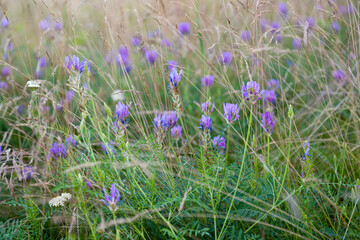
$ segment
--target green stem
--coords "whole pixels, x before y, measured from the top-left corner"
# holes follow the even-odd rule
[[[219,235],[218,239],[221,239],[221,235],[222,235],[225,229],[227,221],[229,217],[231,210],[233,206],[236,195],[240,181],[244,165],[245,158],[247,150],[247,148],[249,140],[251,126],[252,118],[253,104],[251,104],[250,115],[246,140],[245,145],[245,147],[241,164],[241,166],[238,177],[234,192],[226,217],[222,228]]]

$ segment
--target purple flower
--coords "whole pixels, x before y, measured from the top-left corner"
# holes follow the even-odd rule
[[[63,27],[62,23],[59,21],[54,21],[54,28],[56,31],[60,31]]]
[[[171,46],[171,45],[170,41],[166,39],[162,39],[161,44],[161,46],[170,48]]]
[[[212,75],[205,75],[207,76],[203,76],[201,79],[201,83],[202,87],[209,87],[213,85],[214,81],[214,76]]]
[[[221,152],[223,155],[225,152],[226,147],[225,138],[220,136],[215,136],[217,137],[214,137],[212,141],[213,147],[217,148],[217,150]]]
[[[67,154],[65,146],[63,144],[59,144],[56,142],[55,141],[50,149],[50,157],[54,159],[60,159],[66,157]]]
[[[89,189],[93,189],[93,187],[91,181],[87,180],[84,180],[86,184],[86,185]]]
[[[331,23],[331,29],[337,33],[341,32],[340,31],[340,26],[338,22],[334,21]]]
[[[267,111],[264,113],[262,113],[262,120],[261,125],[266,133],[271,134],[273,130],[275,122],[275,119],[272,112]]]
[[[0,147],[0,155],[3,151],[1,145]]]
[[[120,194],[118,189],[116,189],[115,184],[112,184],[111,187],[111,191],[109,196],[107,193],[105,187],[103,187],[104,194],[105,198],[106,199],[102,200],[105,204],[107,206],[108,206],[111,211],[116,211],[118,207],[122,202],[123,200],[120,201]]]
[[[169,60],[168,63],[168,70],[171,71],[172,69],[176,69],[177,65],[177,62],[173,60]]]
[[[237,104],[225,103],[223,104],[224,112],[224,116],[228,123],[232,123],[238,119],[239,117],[239,112],[240,108]]]
[[[8,83],[4,81],[0,81],[0,90],[8,90]]]
[[[314,28],[316,24],[316,22],[314,18],[310,17],[308,17],[305,22],[308,24],[308,29],[310,30]]]
[[[260,88],[257,82],[253,81],[248,81],[246,85],[243,82],[242,91],[243,97],[247,100],[251,100],[253,104],[254,103],[258,100],[259,100],[261,94],[260,89]]]
[[[75,95],[75,92],[71,90],[67,90],[65,96],[65,101],[68,103],[72,102],[73,99]]]
[[[251,40],[251,36],[249,31],[245,30],[241,32],[241,39],[244,41],[250,41]]]
[[[46,67],[46,58],[44,57],[40,57],[38,60],[38,65],[41,69],[42,68]]]
[[[20,116],[22,114],[25,109],[26,108],[22,105],[19,105],[17,108],[17,112]]]
[[[85,70],[85,66],[87,66],[87,70],[90,71],[90,63],[88,61],[84,60],[80,62],[79,57],[78,57],[75,55],[74,54],[71,60],[68,56],[65,57],[65,61],[66,67],[70,70],[77,71],[75,72],[81,73]]]
[[[3,18],[0,24],[2,28],[7,28],[9,26],[9,22],[7,18],[8,17],[3,17]]]
[[[342,81],[345,80],[346,76],[346,73],[343,71],[339,69],[335,70],[332,72],[333,77],[338,81]]]
[[[292,42],[293,49],[298,50],[300,50],[302,46],[302,43],[300,38],[294,38]]]
[[[49,19],[48,17],[44,19],[39,22],[39,29],[43,31],[45,31],[51,28],[51,24]]]
[[[172,88],[176,88],[178,85],[181,79],[182,69],[178,72],[177,71],[174,67],[172,70],[171,68],[171,71],[169,75],[170,79],[170,87]]]
[[[145,50],[145,57],[147,61],[151,64],[154,64],[156,62],[158,55],[155,49],[154,51],[153,49],[151,50]]]
[[[114,143],[111,139],[110,142],[111,143],[102,143],[101,145],[102,149],[106,155],[108,152],[109,149],[111,151],[109,152],[115,153],[115,150]]]
[[[205,116],[211,116],[209,115],[213,112],[215,104],[210,102],[211,101],[206,101],[208,102],[205,102],[201,104],[202,112],[203,112]]]
[[[285,17],[286,17],[288,13],[287,8],[287,4],[283,2],[280,2],[278,5],[278,11],[280,14],[281,15]]]
[[[128,49],[125,47],[123,46],[119,48],[119,53],[116,57],[116,60],[117,64],[121,66],[122,65],[124,66],[127,72],[130,72],[131,68],[131,61],[130,61]]]
[[[211,128],[212,120],[210,116],[208,116],[202,115],[201,119],[200,120],[200,127],[204,133],[208,133],[212,131],[212,126]]]
[[[180,125],[176,125],[178,126],[174,126],[171,130],[171,136],[177,141],[181,138],[182,132],[182,126]]]
[[[67,145],[75,148],[77,146],[77,142],[74,136],[73,135],[69,135],[66,139],[66,141]]]
[[[164,112],[161,116],[160,114],[156,116],[154,120],[154,124],[155,128],[163,128],[167,131],[169,130],[176,125],[178,118],[177,113],[174,111],[170,112]]]
[[[62,112],[63,111],[63,107],[62,102],[60,104],[60,102],[56,104],[56,109],[58,112]]]
[[[24,169],[22,174],[23,180],[27,181],[31,179],[32,175],[33,173],[34,175],[34,171],[31,166],[26,166]]]
[[[129,114],[129,105],[126,105],[122,103],[121,102],[120,100],[116,106],[115,114],[116,114],[115,120],[118,121],[119,121],[124,125],[126,125],[127,124],[129,120],[125,118],[127,118]]]
[[[141,42],[140,38],[137,36],[133,36],[132,40],[131,41],[132,45],[136,47],[139,46],[140,46]]]
[[[5,77],[10,76],[11,72],[11,69],[8,67],[3,67],[2,70],[2,76]]]
[[[279,80],[275,79],[270,79],[268,82],[268,88],[272,90],[273,89],[278,89],[279,87]]]
[[[178,30],[181,35],[189,35],[191,30],[191,27],[189,22],[180,22],[178,25]]]
[[[222,52],[222,53],[219,57],[221,63],[224,65],[230,66],[232,62],[232,54],[229,52]]]
[[[275,90],[264,90],[263,93],[265,101],[266,102],[268,102],[275,103],[277,94],[276,95]]]
[[[271,33],[273,34],[279,30],[280,28],[280,24],[277,22],[275,21],[270,24],[271,29]]]
[[[311,158],[310,151],[310,145],[309,141],[307,141],[303,143],[303,148],[304,152],[303,150],[300,155],[303,160],[305,161]]]

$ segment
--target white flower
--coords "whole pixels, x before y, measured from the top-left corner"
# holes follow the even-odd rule
[[[40,87],[41,81],[35,80],[31,80],[33,81],[28,81],[27,84],[28,87],[31,88],[39,88]]]
[[[62,193],[61,196],[58,196],[54,198],[49,201],[49,205],[52,207],[64,206],[64,203],[71,199],[71,194],[69,193]]]
[[[120,90],[115,90],[111,95],[112,99],[117,102],[118,101],[122,101],[126,98],[125,97],[122,91]]]

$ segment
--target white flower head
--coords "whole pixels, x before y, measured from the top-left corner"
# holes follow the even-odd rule
[[[32,80],[27,82],[27,87],[37,89],[35,88],[40,88],[41,82],[42,81],[36,80]]]
[[[122,101],[126,98],[125,97],[122,91],[118,89],[114,91],[111,95],[112,99],[117,102],[118,101]]]
[[[70,200],[71,198],[71,194],[69,193],[62,193],[61,196],[58,196],[54,198],[49,201],[49,205],[52,207],[64,206],[64,203]]]

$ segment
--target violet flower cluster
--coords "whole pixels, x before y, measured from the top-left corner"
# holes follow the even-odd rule
[[[228,123],[229,124],[233,123],[234,122],[239,118],[239,114],[240,108],[237,104],[225,103],[223,103],[224,115],[224,117]]]
[[[176,111],[171,111],[173,112],[164,112],[161,114],[156,114],[153,122],[154,126],[154,131],[157,137],[158,142],[161,143],[162,143],[167,133],[168,132],[176,125],[178,118]]]
[[[120,194],[118,189],[116,189],[115,184],[112,184],[111,187],[110,195],[108,195],[106,190],[104,186],[103,188],[104,194],[104,199],[102,200],[105,204],[110,210],[110,211],[115,212],[121,204],[123,200],[120,200]]]
[[[121,134],[123,134],[126,129],[126,128],[128,125],[129,119],[126,118],[129,116],[129,105],[122,104],[120,100],[116,106],[115,115],[115,120],[113,124],[116,129],[120,130]]]
[[[273,130],[275,123],[275,119],[273,113],[274,112],[267,111],[263,113],[262,114],[262,118],[261,125],[266,133],[270,135],[273,131]]]
[[[212,142],[212,146],[217,149],[220,153],[225,154],[226,145],[225,138],[221,136],[217,136],[213,138]]]
[[[246,85],[243,82],[242,91],[243,97],[247,100],[252,101],[250,102],[254,103],[260,99],[262,92],[260,92],[260,87],[257,82],[253,81],[248,81]]]

